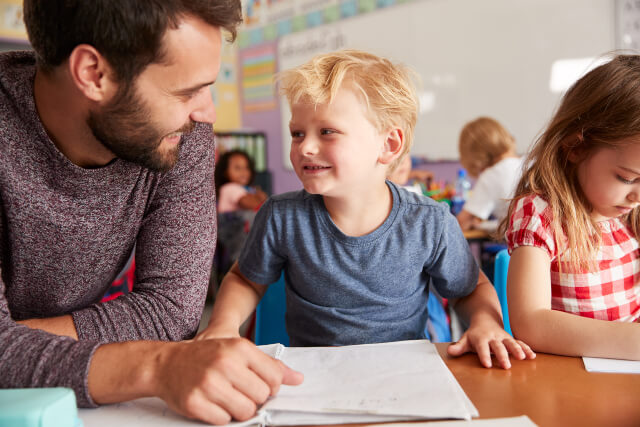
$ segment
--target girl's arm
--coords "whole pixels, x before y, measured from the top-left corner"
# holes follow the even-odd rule
[[[528,343],[535,351],[572,356],[585,356],[640,360],[640,324],[598,320],[551,309],[550,259],[547,253],[540,248],[524,246],[516,248],[512,254],[509,266],[507,292],[510,322],[514,335]]]
[[[216,297],[209,324],[206,329],[197,335],[195,339],[204,339],[228,337],[239,337],[239,329],[243,322],[252,314],[261,298],[267,290],[268,286],[255,283],[246,278],[241,272],[236,261],[225,276]]]
[[[248,193],[240,198],[238,204],[242,209],[255,210],[261,206],[263,202],[268,198],[267,194],[257,187],[255,193]]]
[[[482,221],[482,220],[474,215],[467,211],[463,209],[456,217],[457,220],[462,230],[465,231],[472,229],[476,225]]]
[[[491,354],[495,355],[499,365],[508,370],[511,366],[509,355],[519,360],[535,358],[535,354],[528,345],[521,341],[513,338],[504,330],[500,305],[495,289],[484,273],[480,271],[477,285],[473,292],[465,297],[451,301],[456,311],[460,316],[463,323],[470,325],[459,341],[448,347],[448,354],[452,356],[458,356],[470,351],[476,352],[482,365],[488,368],[492,367]]]

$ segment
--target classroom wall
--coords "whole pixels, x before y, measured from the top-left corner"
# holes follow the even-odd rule
[[[239,50],[254,49],[265,42],[277,49],[275,60],[278,70],[297,65],[317,53],[343,48],[360,48],[389,57],[413,67],[421,75],[422,85],[421,98],[423,106],[416,131],[414,154],[427,157],[430,161],[424,166],[436,171],[438,178],[453,180],[458,169],[457,138],[459,130],[465,122],[481,115],[491,115],[503,122],[516,138],[520,155],[525,153],[550,117],[563,91],[551,88],[552,64],[561,59],[588,59],[581,63],[582,73],[592,63],[589,59],[615,49],[615,14],[622,7],[614,0],[482,0],[412,0],[383,2],[315,0],[305,9],[285,6],[296,2],[284,0],[276,3],[285,20],[268,22],[270,5],[260,1],[263,26],[258,25],[261,17],[255,17],[244,35],[240,37]],[[269,166],[272,171],[276,193],[299,188],[297,178],[288,168],[288,136],[286,130],[289,114],[285,104],[273,108],[268,120],[258,122],[243,112],[243,126],[253,128],[259,123],[269,136],[270,152]],[[348,17],[336,18],[336,7],[347,3],[354,5],[358,12]],[[279,35],[280,27],[288,28],[288,33]],[[296,10],[302,14],[290,16]],[[271,120],[280,114],[280,120]]]

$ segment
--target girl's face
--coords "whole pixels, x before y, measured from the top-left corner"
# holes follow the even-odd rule
[[[237,183],[245,186],[250,184],[251,176],[251,170],[249,166],[249,163],[245,156],[239,154],[231,156],[229,160],[228,168],[226,173],[229,180],[231,182]]]
[[[578,180],[582,190],[592,207],[591,217],[596,221],[601,221],[621,216],[628,213],[640,203],[640,145],[637,138],[633,138],[635,142],[619,148],[604,148],[597,151],[578,165]]]

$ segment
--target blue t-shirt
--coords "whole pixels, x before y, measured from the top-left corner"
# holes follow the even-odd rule
[[[474,290],[478,277],[478,268],[455,217],[450,214],[448,207],[421,195],[408,192],[387,181],[393,197],[393,207],[385,222],[370,234],[358,237],[346,236],[332,221],[321,196],[309,194],[305,190],[272,196],[258,212],[239,260],[240,271],[251,281],[266,285],[277,281],[284,268],[287,302],[286,325],[292,346],[324,346],[384,342],[423,338],[427,315],[428,284],[431,278],[436,290],[445,298],[464,297]]]

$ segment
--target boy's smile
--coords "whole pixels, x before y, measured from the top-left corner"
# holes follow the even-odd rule
[[[295,170],[305,189],[309,193],[332,197],[350,197],[358,192],[367,191],[379,183],[384,185],[385,168],[378,163],[378,158],[384,147],[385,138],[368,119],[364,103],[355,92],[347,88],[340,88],[331,103],[315,105],[308,102],[299,102],[291,106],[292,116],[290,127],[292,139],[290,158]]]

